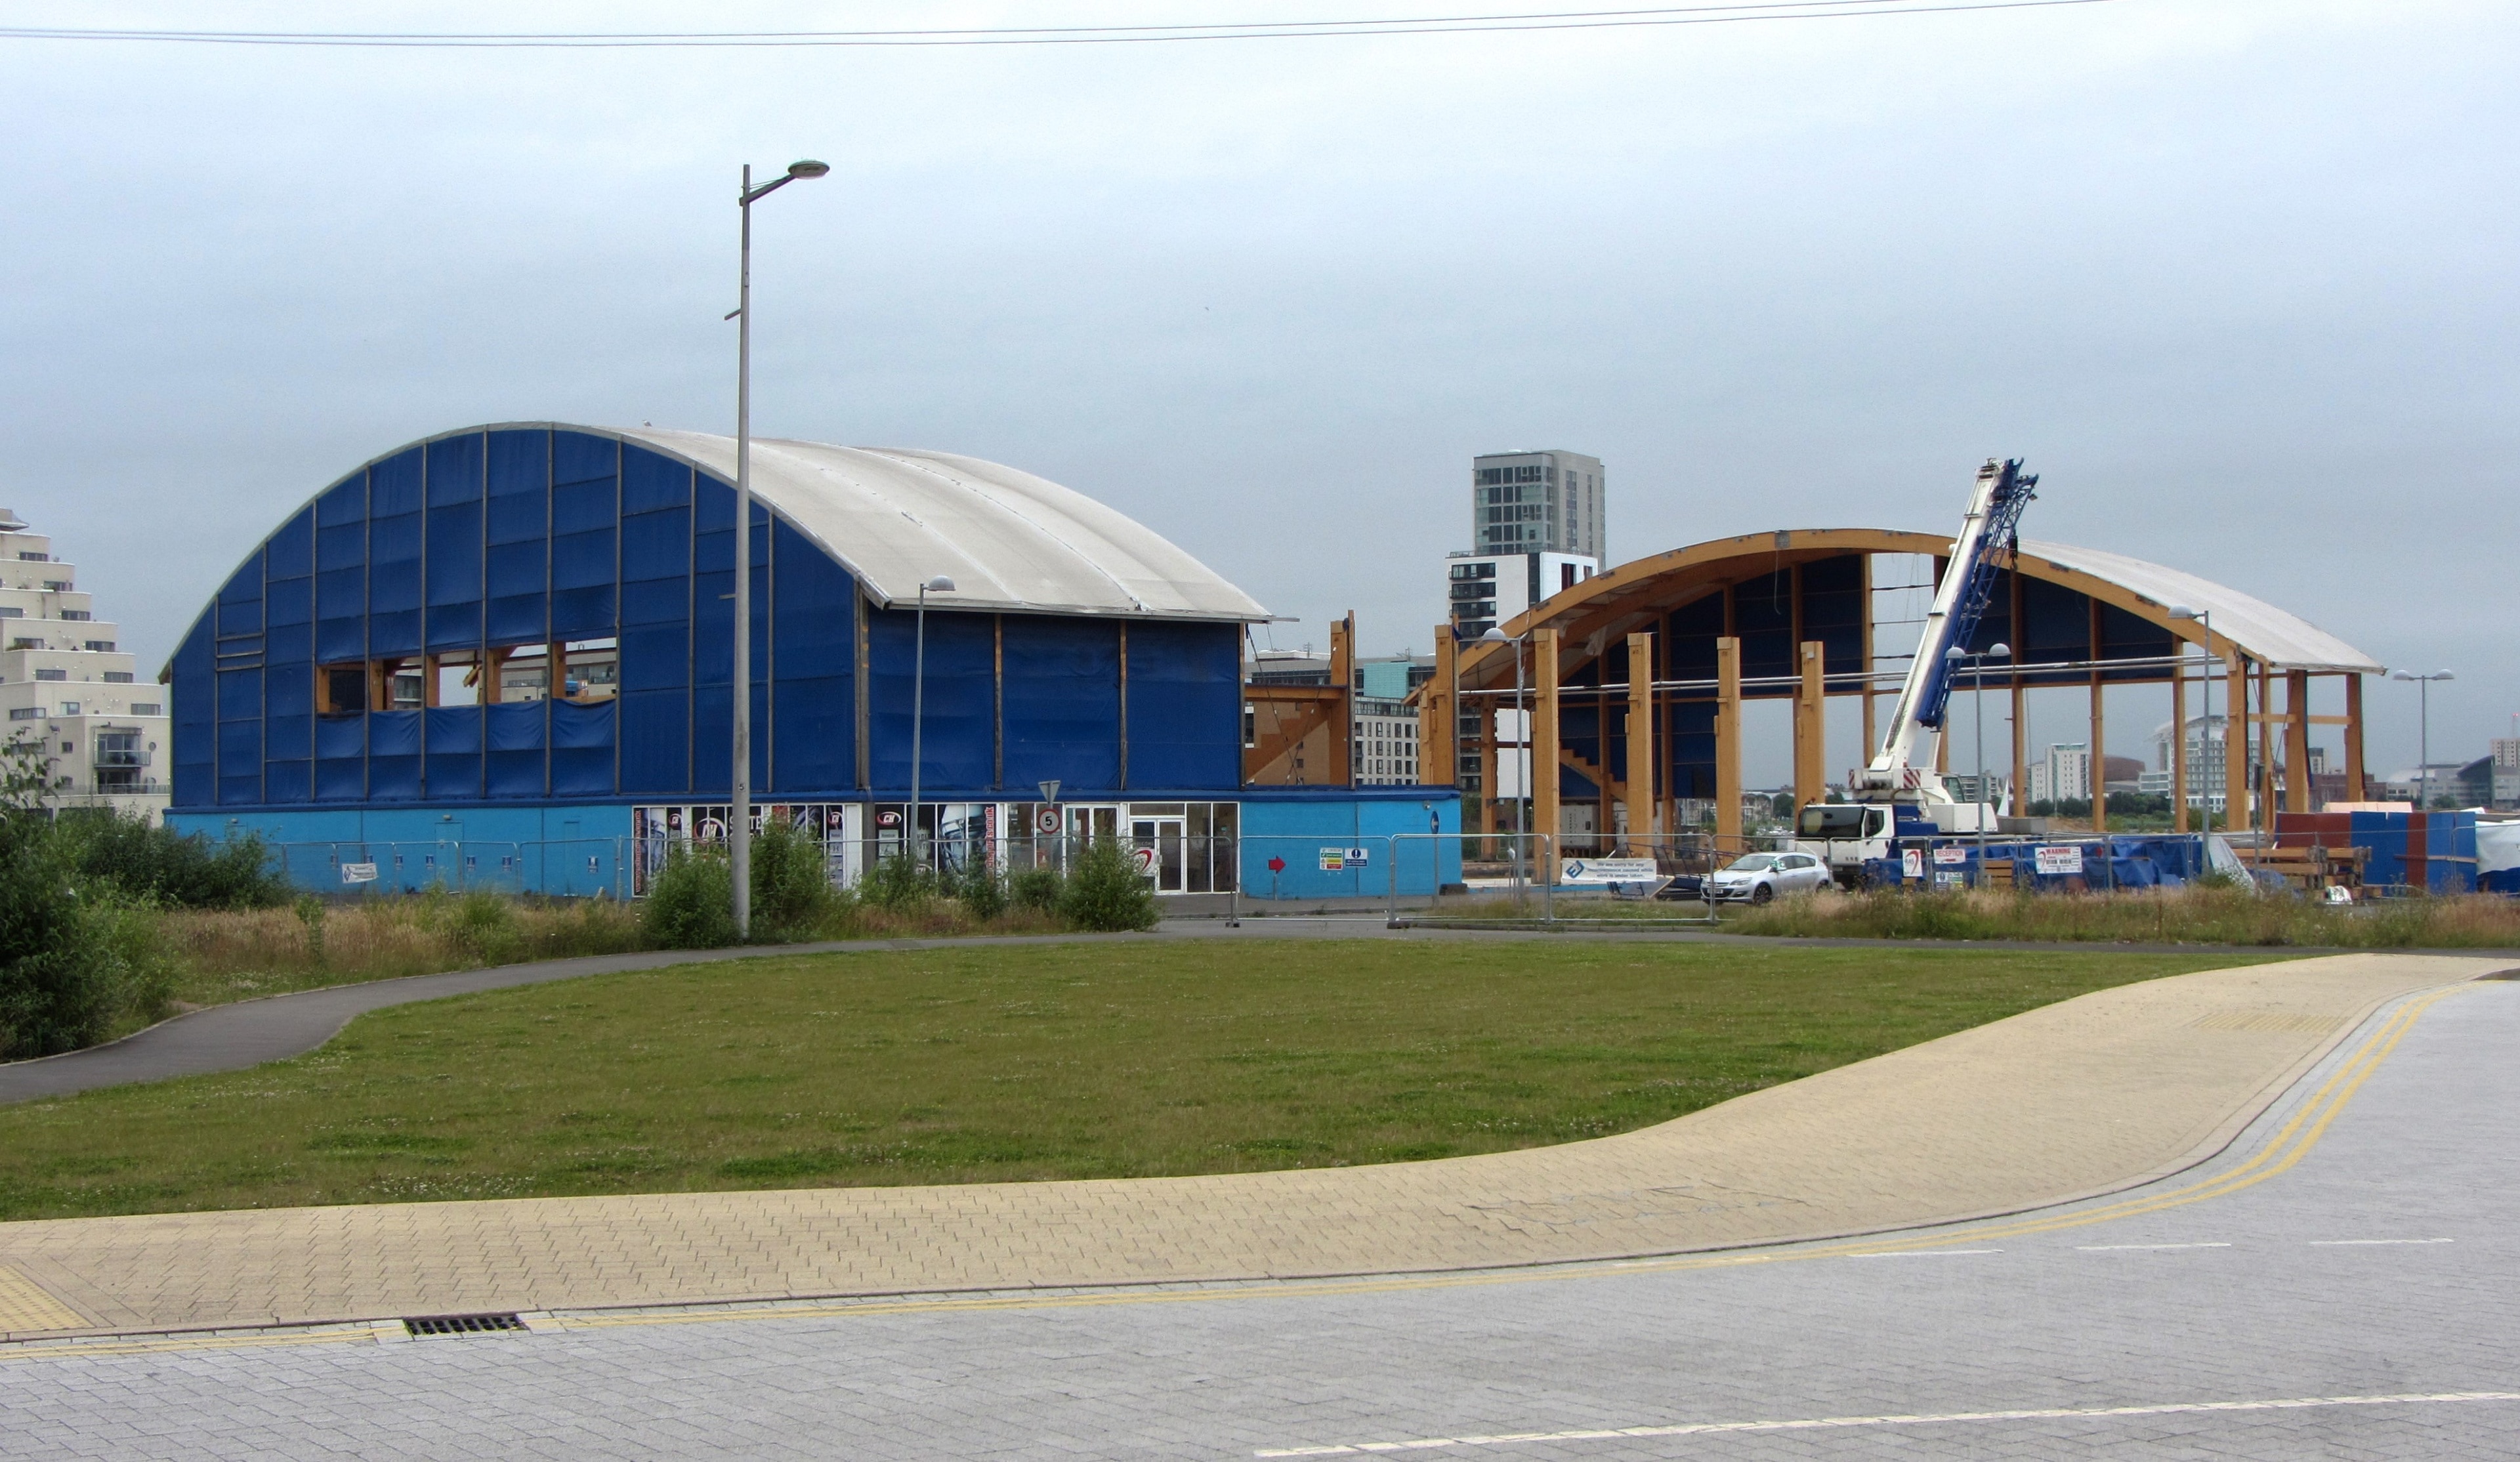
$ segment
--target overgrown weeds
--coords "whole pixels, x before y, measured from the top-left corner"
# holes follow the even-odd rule
[[[1724,926],[1729,932],[1777,936],[2182,944],[2366,949],[2520,947],[2520,902],[2490,895],[2396,899],[2344,907],[2264,895],[2234,887],[2197,886],[2178,889],[2068,895],[1991,890],[1917,893],[1884,890],[1853,894],[1829,891],[1726,915]]]

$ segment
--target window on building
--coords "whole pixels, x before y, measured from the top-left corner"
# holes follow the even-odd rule
[[[116,651],[116,642],[110,641],[88,641],[84,642],[84,649],[93,652],[102,652],[111,653]]]
[[[59,668],[38,668],[33,673],[33,679],[37,681],[68,681],[67,670]]]
[[[47,580],[43,582],[45,591],[56,593],[62,593],[70,592],[72,588],[72,581],[63,580]]]
[[[0,619],[16,619],[24,617],[24,611],[22,607],[8,606],[0,606]]]
[[[163,714],[162,703],[133,702],[129,709],[133,716],[158,716]]]
[[[103,674],[102,680],[108,684],[134,684],[134,673],[125,671],[108,671]]]
[[[13,721],[29,721],[41,719],[44,714],[41,707],[27,707],[12,708],[9,713],[9,719]]]
[[[63,701],[61,705],[61,710],[60,714],[66,717],[75,717],[81,715],[81,703],[76,701]]]
[[[18,558],[22,561],[41,562],[49,561],[49,554],[38,552],[22,552],[18,553]]]
[[[39,649],[44,647],[43,642],[39,639],[33,638],[16,638],[11,640],[8,647],[12,650]]]

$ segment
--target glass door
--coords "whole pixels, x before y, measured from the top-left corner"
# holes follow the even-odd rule
[[[1187,818],[1180,817],[1134,818],[1131,823],[1131,846],[1141,873],[1148,878],[1157,894],[1179,894],[1187,891]]]

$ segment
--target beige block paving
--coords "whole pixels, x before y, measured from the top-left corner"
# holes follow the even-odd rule
[[[1788,1241],[2014,1210],[2129,1184],[2183,1164],[2231,1134],[2373,1007],[2416,991],[2499,970],[2509,962],[2457,956],[2344,955],[2181,976],[2099,992],[1737,1099],[1642,1131],[1548,1148],[1415,1164],[1174,1178],[514,1200],[149,1216],[0,1224],[0,1329],[168,1328],[854,1294],[1334,1275],[1532,1263]],[[58,1298],[73,1288],[97,1298],[82,1315]],[[61,1277],[47,1289],[5,1277],[31,1270]]]

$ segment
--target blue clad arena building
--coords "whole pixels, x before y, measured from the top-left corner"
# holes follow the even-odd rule
[[[384,454],[320,492],[244,559],[171,659],[173,825],[225,837],[250,831],[283,848],[292,876],[311,888],[490,885],[559,894],[636,893],[672,841],[723,835],[730,785],[735,553],[734,440],[705,434],[524,422],[456,430]],[[1272,857],[1302,865],[1302,893],[1382,893],[1388,870],[1332,878],[1295,846],[1459,828],[1452,788],[1243,788],[1242,632],[1268,611],[1175,545],[1090,498],[1014,468],[949,454],[762,440],[752,446],[752,781],[757,812],[817,832],[845,879],[904,844],[913,818],[947,857],[1021,861],[1051,836],[1132,839],[1162,893],[1268,891]],[[1459,878],[1457,858],[1419,844],[1412,885]],[[920,808],[909,808],[914,691],[922,684]],[[941,575],[956,588],[927,596],[923,675],[917,673],[919,586]]]

